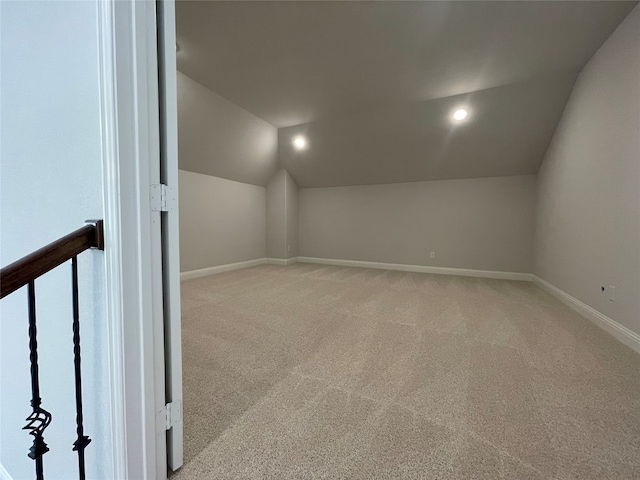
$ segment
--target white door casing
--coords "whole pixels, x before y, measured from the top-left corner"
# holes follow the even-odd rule
[[[161,180],[159,83],[156,3],[152,1],[128,1],[98,2],[101,96],[103,175],[105,206],[105,248],[107,279],[111,394],[109,400],[113,439],[113,459],[116,476],[123,479],[166,479],[167,465],[164,416],[165,390],[165,359],[164,304],[180,293],[174,288],[168,301],[162,290],[174,283],[163,281],[162,214],[151,209],[150,186]],[[168,238],[177,237],[177,214],[168,223],[176,226],[167,230]],[[179,258],[165,258],[171,273]],[[170,181],[172,166],[165,171]],[[174,384],[177,376],[174,372],[171,378]],[[163,152],[170,150],[163,144]],[[179,314],[177,320],[179,339]]]
[[[167,432],[167,458],[168,466],[175,471],[183,465],[182,370],[180,287],[178,183],[178,125],[177,102],[175,4],[173,0],[157,0],[159,78],[161,157],[161,181],[171,189],[173,201],[170,209],[162,214],[163,275],[164,283],[164,304],[166,389],[166,402],[174,406],[170,429]]]

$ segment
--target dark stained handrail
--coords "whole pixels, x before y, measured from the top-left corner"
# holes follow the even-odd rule
[[[61,264],[71,259],[75,256],[90,248],[104,249],[103,220],[98,220],[79,229],[5,267],[0,270],[0,298],[3,298]]]
[[[36,310],[35,279],[71,259],[73,318],[73,344],[74,360],[77,438],[72,449],[78,453],[79,480],[85,480],[85,449],[92,440],[84,433],[81,372],[80,322],[78,287],[78,268],[77,255],[91,248],[104,249],[103,220],[89,220],[87,225],[30,254],[0,270],[1,299],[27,284],[28,304],[30,365],[32,395],[31,404],[32,412],[26,419],[27,423],[23,430],[28,430],[33,437],[33,443],[27,455],[35,461],[36,480],[44,480],[44,469],[43,456],[50,450],[44,439],[45,429],[52,423],[52,414],[42,406],[43,401],[40,395]]]

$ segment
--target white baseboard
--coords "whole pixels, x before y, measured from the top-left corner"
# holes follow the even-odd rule
[[[294,258],[287,259],[267,258],[266,257],[266,262],[267,264],[280,265],[284,266],[293,264],[298,262],[298,257],[294,257]]]
[[[546,281],[532,274],[526,273],[491,271],[427,266],[346,260],[305,257],[297,257],[288,259],[264,258],[184,272],[180,273],[181,281],[263,264],[269,264],[285,266],[299,262],[306,263],[379,269],[412,272],[511,280],[532,281],[541,288],[557,298],[568,306],[588,319],[640,354],[640,336],[636,333]],[[0,480],[12,480],[5,471],[0,464]]]
[[[0,480],[13,480],[12,478],[3,466],[4,465],[0,464]]]
[[[219,273],[240,269],[263,264],[267,263],[267,259],[263,258],[258,259],[228,264],[195,270],[182,272],[180,274],[181,281],[202,277]]]
[[[626,327],[622,325],[567,293],[548,282],[532,274],[533,282],[541,288],[555,297],[565,304],[591,321],[604,330],[611,334],[620,341],[640,354],[640,336]]]
[[[319,258],[305,257],[298,257],[298,262],[342,266],[368,268],[390,270],[412,272],[463,276],[498,279],[531,281],[531,274],[527,273],[491,271],[466,269],[437,267],[416,265],[398,264],[345,260]]]

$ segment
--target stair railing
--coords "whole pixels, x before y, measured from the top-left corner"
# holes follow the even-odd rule
[[[32,400],[31,398],[32,413],[26,418],[27,424],[23,429],[28,431],[34,438],[28,456],[35,461],[36,480],[44,480],[43,456],[50,450],[44,440],[44,432],[51,422],[53,416],[42,407],[42,400],[40,395],[36,314],[35,279],[65,262],[71,260],[71,276],[73,311],[72,325],[74,358],[77,438],[73,445],[73,450],[78,452],[79,479],[85,480],[85,449],[92,440],[84,433],[81,376],[81,362],[77,256],[86,250],[92,248],[104,250],[103,220],[88,221],[87,225],[1,269],[0,274],[0,299],[26,285],[28,300],[28,323]]]

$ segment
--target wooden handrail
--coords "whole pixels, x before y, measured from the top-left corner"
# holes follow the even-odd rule
[[[103,220],[97,220],[63,237],[40,249],[5,267],[0,270],[0,280],[1,288],[0,298],[3,298],[33,280],[91,247],[104,250]]]

